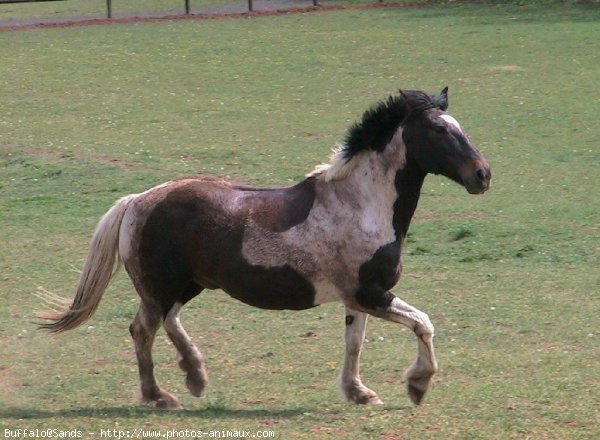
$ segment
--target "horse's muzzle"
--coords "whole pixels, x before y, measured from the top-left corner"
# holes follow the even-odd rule
[[[490,188],[491,184],[491,171],[489,166],[486,162],[477,167],[475,171],[467,177],[463,179],[464,186],[470,194],[482,194]]]

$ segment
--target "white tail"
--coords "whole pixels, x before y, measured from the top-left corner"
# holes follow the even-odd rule
[[[54,333],[72,329],[80,325],[90,318],[95,312],[103,294],[112,279],[120,269],[121,261],[117,256],[119,241],[119,231],[124,215],[129,204],[138,195],[134,194],[122,198],[103,216],[99,222],[90,244],[90,250],[83,268],[75,297],[66,310],[60,311],[48,311],[37,313],[39,317],[53,322],[40,324],[40,327]],[[57,303],[57,297],[48,291],[46,300],[50,303]]]

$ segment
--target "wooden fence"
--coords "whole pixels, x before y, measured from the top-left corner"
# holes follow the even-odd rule
[[[5,3],[24,3],[37,2],[60,1],[68,1],[66,0],[0,0],[0,4]],[[112,5],[112,0],[106,0],[107,18],[112,18],[112,10],[113,12]],[[190,0],[184,0],[184,8],[185,14],[190,14]],[[248,10],[253,12],[253,0],[248,0]],[[318,6],[318,0],[312,0],[314,6]]]

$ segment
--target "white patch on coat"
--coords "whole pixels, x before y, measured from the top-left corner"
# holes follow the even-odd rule
[[[462,133],[464,131],[459,123],[455,118],[448,114],[443,114],[439,116],[445,121],[456,128]]]
[[[370,150],[359,153],[352,158],[350,171],[341,179],[338,171],[335,178],[327,174],[329,170],[317,175],[315,203],[305,221],[283,232],[270,232],[254,223],[247,224],[242,245],[242,254],[249,264],[270,267],[280,267],[287,264],[308,279],[317,291],[315,304],[334,300],[341,296],[353,294],[358,287],[358,272],[361,265],[373,256],[380,247],[396,240],[395,233],[392,223],[394,202],[397,198],[395,183],[396,172],[405,165],[405,151],[400,128],[386,149],[380,153]],[[331,167],[336,167],[337,156]]]
[[[357,163],[354,159],[349,160],[344,157],[344,146],[340,144],[333,149],[329,164],[318,164],[311,173],[307,174],[307,177],[322,175],[322,177],[325,181],[340,180],[346,178],[353,170]]]

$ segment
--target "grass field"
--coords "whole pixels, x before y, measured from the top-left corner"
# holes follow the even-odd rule
[[[280,439],[348,438],[399,439],[600,439],[600,152],[599,148],[600,8],[594,7],[549,5],[539,6],[456,6],[336,12],[242,20],[171,22],[0,33],[0,429],[80,429],[85,433],[108,429],[272,429]],[[111,286],[92,321],[70,333],[51,338],[35,329],[34,314],[42,306],[34,294],[39,287],[71,297],[96,221],[120,195],[144,190],[167,179],[200,173],[227,175],[244,182],[277,185],[297,181],[316,164],[327,160],[329,150],[369,105],[402,87],[437,91],[450,86],[450,112],[463,124],[489,160],[494,174],[493,190],[476,198],[443,178],[428,177],[406,249],[404,277],[393,293],[428,313],[436,327],[436,347],[441,370],[423,405],[413,408],[399,379],[416,354],[416,344],[411,331],[371,318],[362,363],[362,379],[387,402],[383,407],[357,407],[343,402],[335,384],[343,353],[343,307],[335,303],[302,312],[270,312],[249,308],[216,291],[204,293],[185,308],[182,321],[206,356],[210,381],[204,398],[187,395],[174,350],[161,330],[154,353],[159,381],[181,398],[186,410],[161,412],[136,402],[138,382],[135,358],[127,330],[138,303],[128,278],[122,273]]]

